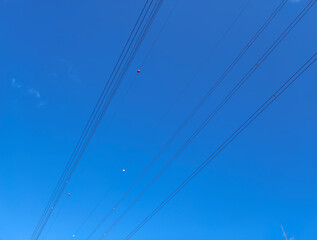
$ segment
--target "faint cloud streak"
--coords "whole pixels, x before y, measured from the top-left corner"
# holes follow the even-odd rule
[[[15,78],[12,78],[11,80],[11,84],[12,88],[20,88],[23,86],[20,84],[18,84]]]
[[[16,79],[14,78],[12,78],[11,81],[11,87],[14,89],[20,89],[19,92],[23,94],[21,95],[26,95],[34,98],[37,99],[37,105],[38,107],[42,107],[46,105],[47,103],[47,102],[42,100],[42,97],[39,91],[36,89],[32,87],[27,87],[29,88],[24,87],[22,84],[18,83]]]
[[[44,106],[48,103],[47,102],[41,101],[38,105],[39,108]]]
[[[282,225],[281,224],[281,229],[283,233],[283,235],[285,239],[286,240],[288,240],[286,234]]]
[[[28,94],[35,97],[35,98],[39,98],[37,99],[41,98],[41,96],[39,92],[38,90],[37,92],[37,90],[33,88],[29,88],[28,90]]]

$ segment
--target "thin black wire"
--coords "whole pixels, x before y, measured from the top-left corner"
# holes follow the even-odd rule
[[[57,195],[63,185],[67,184],[68,180],[71,175],[66,176],[68,172],[80,147],[93,123],[96,115],[98,111],[102,105],[104,97],[103,95],[107,88],[107,93],[109,90],[108,85],[116,69],[122,65],[122,61],[121,59],[127,46],[130,41],[130,47],[132,43],[130,40],[133,35],[135,30],[138,25],[145,8],[148,4],[148,0],[147,1],[143,8],[135,25],[117,62],[114,69],[109,78],[95,107],[92,114],[90,116],[89,120],[86,125],[82,134],[66,166],[62,175],[59,180],[57,185],[38,223],[30,239],[38,239],[52,212],[56,204],[59,199],[60,195],[61,194]],[[143,24],[141,22],[139,26],[139,27]]]
[[[118,181],[119,178],[117,178],[117,180],[113,182],[111,186],[108,189],[100,200],[94,207],[87,216],[81,224],[77,229],[74,234],[76,237],[78,234],[82,229],[91,217],[93,214],[103,202],[109,194]]]
[[[93,213],[98,207],[102,202],[104,198],[105,198],[107,194],[104,195],[104,196],[92,210],[84,221],[81,225],[76,232],[76,234],[83,228],[85,224],[91,216]],[[114,186],[118,181],[121,176],[121,174],[113,183],[107,192],[108,194],[109,192]],[[153,10],[151,15],[155,15],[156,14]],[[144,30],[146,28],[143,28],[143,32]],[[157,13],[158,8],[156,11]]]
[[[87,238],[88,239],[90,239],[94,234],[100,226],[98,225],[89,235]],[[157,5],[158,8],[159,8],[163,1],[159,1]],[[153,14],[156,15],[156,14],[158,10],[158,9],[156,9]],[[113,210],[116,208],[111,209]]]
[[[140,45],[144,38],[144,37],[152,23],[153,20],[156,15],[158,10],[157,7],[157,1],[155,4],[156,6],[152,9],[152,11],[150,15],[151,17],[147,19],[147,23],[143,26],[142,32],[143,33],[138,36],[137,44],[134,46],[134,50],[130,52],[130,54],[126,63],[126,66],[129,66],[134,57],[136,53],[136,49],[138,49]],[[126,67],[122,69],[117,81],[111,91],[110,97],[104,105],[102,110],[96,121],[97,122],[95,126],[90,135],[94,135],[95,130],[102,118],[102,116],[107,108],[108,108],[110,103],[122,80],[128,68]],[[155,8],[156,10],[154,14],[153,15],[153,10]],[[87,144],[83,147],[85,148]],[[152,0],[151,4],[154,1]]]
[[[150,19],[147,26],[145,25],[144,24],[143,31],[146,33],[151,25],[155,17],[163,2],[163,0],[158,0],[160,1],[157,1],[151,13]],[[120,76],[119,74],[119,79],[117,85],[115,85],[110,95],[110,99],[112,99],[123,77],[127,70],[127,68],[126,68],[122,70]],[[131,62],[135,54],[135,52],[131,52],[133,53],[130,53],[130,57],[127,63],[128,66]],[[137,49],[138,49],[145,35],[146,34],[142,34],[140,39],[142,39],[137,43],[136,48]],[[109,101],[108,103],[104,105],[103,109],[106,109],[109,105]],[[100,121],[102,119],[100,118],[96,121]],[[91,236],[88,237],[88,238],[89,239]]]
[[[141,66],[143,66],[152,52],[159,38],[166,26],[174,12],[179,2],[179,0],[175,0],[174,4],[169,13],[166,19],[157,35],[152,44],[149,50],[143,60],[141,64]]]
[[[43,238],[46,239],[53,227],[55,223],[61,214],[62,211],[65,207],[68,199],[64,199],[64,202],[62,199],[61,205],[59,209],[56,213],[56,214],[55,218],[51,221],[51,223],[48,227],[47,231],[44,235]]]
[[[202,65],[206,64],[207,61],[211,56],[214,51],[220,44],[227,35],[237,21],[245,10],[251,1],[251,0],[247,2],[247,3],[239,13],[229,27],[218,41],[208,56],[205,60]],[[184,92],[185,92],[185,88],[178,96],[174,102],[163,116],[161,119],[146,138],[146,139],[140,148],[139,147],[138,153],[139,153],[144,146],[147,141],[154,133],[162,123],[163,121]],[[175,1],[175,3],[159,33],[157,36],[155,41],[154,41],[150,50],[146,56],[146,58],[148,57],[155,44],[155,43],[165,26],[171,16],[173,11],[174,11],[178,1]],[[126,165],[126,169],[128,169],[131,163],[131,160],[135,158],[137,154],[135,154]],[[195,75],[194,73],[194,77],[190,80],[193,80],[196,76],[201,68],[201,66]],[[115,182],[118,182],[118,178],[117,178]],[[144,59],[142,65],[143,65],[145,61]],[[137,77],[140,74],[136,74]],[[119,178],[122,176],[120,174]],[[128,91],[127,91],[125,95],[126,95]]]
[[[176,8],[177,4],[178,4],[179,0],[176,0],[167,17],[165,21],[155,38],[153,42],[147,52],[147,53],[143,59],[141,64],[140,65],[140,69],[143,69],[143,66],[152,52],[160,36],[165,28],[171,17]],[[136,80],[140,74],[136,73],[133,79],[127,89],[116,108],[116,109],[113,114],[110,124],[114,119],[118,112],[121,106],[125,100],[127,96],[128,96],[136,81]]]
[[[217,87],[224,79],[227,75],[242,57],[245,53],[252,45],[269,24],[280,11],[283,7],[286,4],[287,0],[283,0],[273,12],[270,16],[251,39],[244,48],[235,59],[229,66],[221,76],[213,87],[209,90],[205,96],[201,101],[194,109],[188,117],[176,131],[172,137],[168,140],[160,151],[145,169],[137,178],[123,195],[109,211],[93,231],[95,233],[108,218],[111,214],[125,198],[128,194],[140,180],[143,176],[150,168],[167,147],[173,140],[177,135],[185,126],[206,100]]]
[[[240,11],[237,16],[221,37],[216,43],[211,50],[208,55],[204,60],[199,66],[191,78],[186,83],[184,87],[178,95],[165,113],[160,119],[147,136],[145,140],[141,146],[133,156],[128,162],[126,166],[127,169],[144,148],[146,144],[163,123],[171,111],[184,94],[193,81],[194,80],[195,80],[197,76],[203,67],[204,66],[206,65],[209,60],[213,55],[215,51],[223,41],[246,9],[249,4],[250,4],[251,0],[249,0]]]
[[[127,68],[126,68],[124,69],[123,69],[120,75],[118,83],[115,86],[112,90],[111,94],[110,95],[110,99],[112,99],[114,95],[115,91],[116,92],[119,85],[123,77],[127,70]],[[103,110],[100,114],[104,113],[104,110],[107,109],[110,103],[110,101],[106,101],[108,102],[103,106]],[[130,64],[135,54],[133,51],[132,56],[130,52],[129,60],[127,64],[128,65]],[[101,119],[101,114],[98,118],[96,126],[97,125],[98,125]],[[139,48],[141,41],[137,43],[136,49]],[[143,27],[143,31],[144,29],[147,31],[150,25],[148,25],[147,27],[146,25],[146,29],[144,28]],[[92,133],[91,131],[91,135],[93,135],[96,128],[95,127]],[[144,36],[143,34],[141,40],[143,40]],[[157,8],[155,12],[156,12],[159,10]],[[83,147],[86,147],[87,143],[86,145]],[[154,15],[155,17],[156,13]],[[152,16],[153,18],[153,15]]]
[[[161,0],[157,2],[156,2],[155,6],[152,10],[150,20],[146,23],[148,23],[148,25],[144,25],[142,32],[145,33],[148,31],[159,9],[160,8],[163,1]],[[115,87],[113,90],[111,95],[110,98],[113,98],[114,94],[116,91],[118,87],[118,85],[121,81],[123,77],[127,70],[127,68],[126,68],[122,70],[122,71],[119,78],[119,82]],[[134,50],[131,54],[130,52],[129,60],[127,64],[129,65],[131,62],[135,54],[135,52]],[[139,40],[137,45],[136,48],[137,49],[138,49],[145,35],[144,33],[138,40]],[[108,108],[109,104],[108,104],[104,106],[103,113],[105,108]],[[101,120],[101,116],[98,120],[99,121]],[[90,134],[92,135],[95,133],[93,132]],[[110,102],[109,100],[108,102]]]
[[[253,66],[235,86],[229,93],[222,101],[214,110],[201,124],[173,156],[164,166],[159,172],[141,192],[129,205],[119,216],[110,227],[106,230],[104,234],[107,235],[111,230],[122,218],[136,203],[148,190],[167,169],[176,159],[192,141],[203,129],[209,122],[224,106],[231,98],[241,87],[252,75],[257,69],[264,61],[266,59],[297,24],[307,13],[315,3],[314,1],[311,1],[296,17],[288,26],[271,46],[267,50]]]
[[[242,14],[248,5],[249,5],[250,1],[247,2],[247,3],[239,13],[237,17],[235,18],[233,22],[225,32],[213,48],[209,55],[203,63],[204,65],[211,56],[215,49],[219,46],[223,39],[224,39],[238,19]],[[149,139],[154,133],[162,123],[163,121],[167,116],[170,111],[185,91],[188,86],[178,95],[178,96],[174,102],[166,113],[161,119],[151,132],[146,139]],[[110,212],[104,217],[89,236],[92,237],[92,236],[101,226],[116,208],[126,195],[112,208],[111,208]],[[144,143],[139,150],[138,153],[133,156],[127,164],[125,169],[129,167],[131,163],[131,162],[137,155],[145,145],[146,141],[144,141]],[[197,73],[192,77],[191,82],[195,78],[199,71],[197,71]],[[118,180],[117,178],[116,183]]]
[[[139,47],[141,42],[137,42],[136,46],[134,46],[134,50],[130,52],[130,54],[126,63],[125,62],[126,67],[123,68],[120,73],[117,81],[114,85],[112,89],[109,97],[105,104],[103,106],[96,121],[96,123],[93,129],[90,134],[89,138],[87,139],[91,139],[91,138],[95,132],[95,131],[101,120],[103,115],[109,106],[113,97],[117,90],[122,80],[124,75],[126,72],[136,53],[136,51]],[[81,157],[88,144],[88,141],[84,146],[82,152],[81,150],[80,157]],[[140,39],[143,40],[144,36],[145,36],[144,31],[143,31],[141,35],[139,35],[138,40]],[[78,162],[77,163],[73,168],[74,170],[78,163]],[[111,86],[112,84],[115,81],[112,81]],[[125,58],[127,54],[126,52],[125,56]],[[71,174],[73,171],[72,169]],[[143,29],[144,30],[144,26]]]
[[[50,208],[52,209],[49,213],[49,214],[45,221],[44,219],[43,227],[40,228],[39,233],[41,233],[47,222],[53,210],[68,182],[68,180],[72,174],[74,170],[74,166],[73,168],[72,165],[74,161],[74,159],[73,157],[71,164],[67,166],[67,170],[65,172],[65,176],[66,180],[63,185],[59,186],[62,188],[59,192],[55,201],[56,202],[51,205],[54,205]],[[98,107],[96,112],[93,118],[95,118],[96,114],[98,114],[98,111],[102,105],[106,95],[104,95],[103,94],[101,102]],[[87,131],[85,132],[84,136],[81,141],[81,145],[88,133],[89,128],[92,126],[93,122],[93,120],[89,125],[89,127]],[[107,94],[112,84],[113,80],[112,78],[110,85],[106,91],[106,94]],[[73,170],[72,169],[70,173],[67,178],[67,175],[68,171],[71,166]],[[134,39],[136,35],[134,35],[134,36],[127,51],[129,50]],[[79,158],[77,158],[77,164],[82,155],[81,153]],[[124,60],[124,57],[123,60],[121,60],[120,66]],[[109,81],[108,81],[106,86],[108,86]],[[87,146],[88,143],[87,141],[85,146]],[[77,166],[76,162],[75,164],[75,168]],[[139,29],[141,25],[139,25],[138,29]],[[117,73],[116,71],[115,75],[115,77]],[[96,127],[96,123],[94,126]],[[90,136],[92,136],[91,133]],[[111,76],[113,75],[112,73]],[[78,152],[77,155],[78,157]]]
[[[185,126],[206,100],[218,86],[220,83],[231,70],[232,69],[234,65],[232,63],[226,70],[224,74],[219,78],[217,82],[209,91],[205,96],[201,102],[199,103],[188,117],[176,131],[172,137],[167,141],[161,150],[156,156],[150,165],[153,165],[154,163],[157,159],[164,151],[167,147]],[[166,114],[165,114],[161,120],[154,129],[156,129],[161,123],[165,117],[172,108],[173,107],[170,107]],[[187,85],[182,92],[176,99],[175,104],[177,101],[189,85],[188,83]],[[241,52],[236,59],[235,60],[234,59],[235,65],[238,61],[242,56]],[[278,9],[281,10],[281,8],[287,1],[288,0],[284,0],[279,6]],[[149,165],[143,172],[141,175],[143,176],[148,170],[150,167]],[[250,41],[247,45],[248,49],[254,41]],[[271,21],[274,17],[270,17],[269,20]],[[246,51],[247,50],[243,49],[243,55]],[[276,16],[277,12],[273,15],[271,16]],[[261,28],[262,33],[264,29],[265,28]],[[258,37],[259,35],[257,32],[256,36]],[[196,77],[198,70],[194,76]],[[151,136],[153,131],[152,131],[150,135]],[[254,39],[255,38],[251,39],[254,40]]]
[[[198,174],[223,150],[243,131],[268,107],[289,87],[317,60],[317,54],[315,53],[294,75],[290,78],[273,94],[247,119],[244,123],[223,142],[212,154],[191,173],[172,193],[162,202],[135,228],[123,239],[125,240],[130,239],[138,231],[160,210],[171,200]]]
[[[85,219],[77,230],[76,230],[75,234],[76,236],[79,232],[85,225],[89,219],[92,215],[94,213],[104,200],[114,186],[118,183],[122,176],[122,174],[120,174],[115,180],[99,202],[93,208]],[[175,2],[175,3],[169,13],[169,14],[161,28],[154,41],[148,51],[142,62],[141,66],[143,66],[146,60],[149,56],[153,49],[163,30],[166,26],[179,1],[177,0]],[[113,114],[112,118],[109,124],[110,126],[115,117],[117,112],[118,112],[120,107],[129,93],[132,88],[133,84],[134,84],[136,79],[136,78],[141,75],[137,73],[129,86],[127,91],[126,91],[119,104],[117,105],[116,110]],[[97,142],[100,143],[100,140]]]
[[[162,124],[167,117],[170,112],[183,95],[191,84],[196,78],[199,73],[201,70],[207,63],[214,53],[215,51],[227,36],[231,30],[248,6],[250,4],[251,0],[249,0],[240,11],[234,20],[226,30],[222,36],[221,37],[216,43],[211,50],[208,55],[203,62],[202,62],[193,75],[186,83],[184,87],[178,95],[165,113],[160,119],[150,132],[141,146],[128,162],[126,165],[127,170],[133,161],[139,154],[143,149],[148,141],[154,134]],[[177,4],[178,0],[177,0],[164,25],[165,26],[167,22],[175,8]],[[145,59],[141,65],[142,67],[143,63],[144,65]],[[146,57],[146,59],[149,55],[149,52]],[[162,28],[160,32],[164,29]],[[158,39],[157,37],[155,41]],[[153,47],[154,43],[152,46]]]

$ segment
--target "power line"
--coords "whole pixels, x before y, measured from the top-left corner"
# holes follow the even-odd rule
[[[175,0],[174,4],[171,9],[165,21],[159,31],[150,47],[147,52],[140,65],[142,70],[145,63],[148,59],[152,52],[158,40],[166,26],[169,21],[179,2],[179,0]],[[126,91],[117,107],[117,108],[113,115],[115,116],[120,106],[124,101],[127,96],[130,92],[134,84],[136,79],[139,74],[136,74],[132,82],[131,83],[128,87],[127,91]]]
[[[216,50],[226,37],[230,31],[236,23],[248,6],[250,4],[251,0],[245,4],[236,17],[230,25],[225,31],[223,35],[218,40],[211,50],[208,55],[202,62],[197,69],[191,78],[186,83],[183,89],[179,93],[176,97],[172,104],[170,105],[168,109],[153,128],[146,138],[145,140],[139,149],[130,160],[127,164],[126,168],[128,168],[130,165],[132,161],[141,152],[145,145],[154,134],[159,128],[167,117],[168,115],[176,104],[184,94],[190,85],[196,78],[198,74],[212,56]]]
[[[294,75],[290,78],[276,91],[247,119],[244,123],[224,141],[212,154],[191,173],[172,193],[151,212],[145,219],[124,238],[124,240],[128,240],[133,236],[160,210],[171,200],[198,174],[223,150],[243,131],[268,107],[288,88],[317,60],[317,53],[315,53]]]
[[[121,173],[115,180],[111,185],[111,186],[107,191],[102,198],[92,209],[84,220],[80,225],[76,231],[75,233],[76,237],[77,235],[85,225],[89,219],[101,204],[113,187],[118,183],[121,178],[123,174]],[[179,1],[177,0],[176,0],[165,21],[163,25],[160,29],[158,34],[156,36],[151,46],[148,50],[142,62],[141,66],[143,66],[145,62],[148,58],[161,34],[162,34],[163,30],[166,26]],[[134,84],[137,77],[140,76],[137,72],[135,76],[121,100],[117,106],[115,112],[114,112],[109,124],[107,125],[111,125],[115,117],[115,116],[126,97],[132,88],[133,84]],[[101,136],[97,144],[100,142],[102,136]],[[129,163],[127,166],[128,167]]]
[[[196,106],[193,110],[185,120],[169,139],[164,145],[159,152],[149,164],[131,185],[128,189],[122,196],[107,213],[90,234],[88,240],[96,232],[109,217],[112,213],[125,198],[141,179],[147,172],[154,163],[165,150],[168,146],[185,126],[196,113],[203,104],[207,99],[215,90],[225,78],[242,57],[246,52],[253,44],[269,24],[281,10],[284,6],[288,0],[283,0],[273,12],[265,22],[259,29],[256,33],[246,45],[234,60],[227,68],[225,71],[204,97]]]
[[[123,67],[118,78],[119,80],[114,86],[109,97],[109,99],[103,107],[96,122],[97,122],[93,130],[90,134],[91,137],[94,133],[98,124],[99,124],[105,111],[106,111],[109,106],[111,101],[121,82],[128,68],[126,66],[124,69]],[[155,5],[150,14],[150,20],[148,19],[147,21],[148,25],[146,24],[143,26],[142,33],[143,34],[139,35],[138,40],[136,44],[135,49],[138,49],[141,43],[142,42],[146,32],[148,31],[150,26],[160,7],[162,3],[162,0],[160,0],[155,3]],[[131,51],[127,61],[125,65],[129,66],[133,59],[136,53],[136,51]],[[87,146],[88,143],[84,145],[84,151]],[[81,157],[83,153],[83,149],[80,154],[80,158]]]
[[[287,27],[277,39],[265,52],[253,66],[244,76],[234,87],[229,93],[214,110],[201,124],[194,132],[185,142],[178,150],[173,156],[163,167],[159,172],[141,192],[129,205],[116,219],[104,233],[106,236],[111,230],[122,218],[136,203],[148,190],[167,169],[176,159],[192,141],[203,129],[209,122],[224,106],[231,98],[241,87],[252,75],[257,69],[267,58],[290,32],[308,12],[313,6],[317,2],[315,1],[310,1],[306,6],[295,18]]]
[[[245,10],[250,3],[252,1],[248,1],[243,7],[234,20],[226,30],[219,40],[217,42],[208,55],[208,56],[203,62],[195,73],[194,75],[186,85],[185,87],[176,98],[174,102],[171,105],[168,110],[158,122],[154,127],[150,133],[146,138],[146,139],[138,150],[130,160],[125,166],[125,169],[129,168],[130,165],[137,155],[138,155],[145,145],[145,144],[151,137],[163,122],[173,107],[184,93],[187,88],[189,85],[195,78],[201,69],[203,65],[205,65],[208,60],[213,54],[215,50],[221,43],[228,34],[229,32]],[[160,31],[150,49],[150,50],[146,56],[147,59],[149,55],[149,54],[153,48],[154,44],[168,21],[178,2],[179,1],[175,1],[175,3],[163,26]],[[93,211],[94,213],[100,204],[101,204],[102,200],[98,202],[98,203],[92,210],[88,215],[88,216],[81,225],[76,232],[77,233],[82,229],[85,224],[92,215]],[[116,184],[121,178],[124,174],[120,174],[115,180],[112,186]],[[142,64],[142,66],[145,61],[144,59]],[[128,90],[125,95],[125,97],[128,92]],[[129,90],[131,86],[132,85],[130,85]],[[135,75],[138,76],[138,74]]]
[[[141,43],[159,9],[160,5],[155,4],[155,11],[148,15],[149,10],[150,10],[154,0],[147,0],[127,41],[112,72],[92,113],[83,131],[79,140],[76,145],[74,150],[58,182],[34,231],[31,237],[31,239],[37,240],[40,236],[56,205],[59,200],[81,157],[100,121],[104,113],[108,107],[126,71]],[[136,37],[138,41],[135,41]]]
[[[215,46],[212,49],[209,55],[208,56],[200,66],[198,70],[196,71],[194,75],[186,85],[185,87],[177,97],[166,113],[163,116],[147,137],[146,139],[140,148],[137,152],[130,160],[126,167],[128,168],[131,163],[131,159],[132,161],[138,154],[144,146],[147,141],[154,133],[162,123],[163,121],[176,103],[184,93],[187,88],[192,80],[194,80],[198,73],[202,67],[212,55],[215,49],[217,48],[227,35],[233,26],[241,16],[242,14],[245,10],[248,5],[249,5],[250,1],[248,1],[228,28],[222,36],[217,42]],[[118,202],[110,211],[95,228],[90,235],[88,239],[97,231],[106,220],[116,208],[119,204]],[[117,182],[118,180],[122,175],[120,175],[116,181]],[[96,209],[95,207],[93,211]]]

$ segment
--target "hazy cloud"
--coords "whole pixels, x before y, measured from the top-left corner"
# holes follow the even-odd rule
[[[14,88],[20,88],[23,86],[19,84],[18,84],[15,78],[12,78],[11,81],[11,86]]]
[[[35,97],[39,99],[40,97],[41,99],[41,96],[39,92],[40,91],[38,91],[33,88],[29,88],[28,90],[28,94]]]
[[[47,103],[48,102],[41,101],[40,103],[39,101],[38,107],[42,107],[46,105]]]
[[[11,81],[11,87],[14,89],[20,89],[19,91],[21,94],[25,96],[26,95],[34,98],[37,99],[37,105],[38,107],[42,107],[47,104],[47,102],[42,100],[42,97],[39,91],[32,87],[28,87],[28,88],[23,86],[22,84],[18,83],[16,79],[14,78],[12,78]]]

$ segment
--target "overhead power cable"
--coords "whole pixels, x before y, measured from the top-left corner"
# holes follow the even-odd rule
[[[312,8],[316,2],[316,0],[309,2],[306,6],[295,18],[286,28],[282,33],[276,40],[265,52],[253,66],[244,76],[234,87],[229,93],[204,121],[201,124],[194,132],[185,142],[173,156],[163,167],[153,179],[146,186],[128,206],[116,219],[104,233],[106,236],[113,228],[127,213],[136,203],[148,190],[167,169],[186,148],[194,139],[204,128],[209,122],[224,106],[231,98],[241,87],[252,75],[258,68],[276,48],[308,12]]]
[[[239,128],[232,133],[205,161],[203,161],[179,186],[163,201],[136,227],[123,239],[127,240],[133,237],[136,233],[138,231],[171,200],[198,174],[213,160],[241,133],[267,108],[285,91],[309,68],[310,68],[312,64],[316,62],[317,58],[317,53],[316,53],[302,66],[301,66],[299,70],[290,78],[276,91],[249,117],[246,121],[241,124]]]
[[[213,54],[215,50],[221,43],[225,38],[238,20],[242,15],[242,14],[250,3],[252,1],[248,1],[243,7],[238,14],[234,20],[226,30],[219,40],[215,44],[208,55],[208,57],[204,60],[195,73],[191,79],[186,84],[183,90],[181,91],[165,113],[160,119],[150,132],[144,141],[136,152],[129,160],[125,165],[124,169],[129,169],[129,167],[144,147],[146,142],[151,138],[165,119],[174,106],[184,93],[188,87],[190,83],[194,80],[201,69],[206,63]],[[78,235],[78,233],[85,225],[88,220],[97,209],[105,198],[107,194],[105,194],[102,198],[94,207],[89,213],[88,215],[76,231],[75,235]],[[158,39],[159,34],[161,33],[163,28],[166,24],[168,20],[175,8],[178,0],[176,0],[174,5],[168,17],[156,38],[154,42]],[[115,179],[109,190],[114,187],[114,186],[125,174],[121,172],[119,176]],[[150,49],[146,56],[147,59],[150,51],[153,49],[153,43]],[[143,60],[142,66],[145,61]],[[126,96],[128,90],[125,95]],[[138,74],[135,75],[138,76]]]
[[[192,77],[187,81],[183,89],[181,90],[167,110],[150,132],[143,143],[133,156],[128,162],[125,167],[126,168],[128,169],[132,162],[140,153],[145,146],[145,145],[159,128],[163,123],[166,118],[176,104],[181,98],[184,94],[190,85],[196,78],[199,73],[213,55],[215,51],[224,40],[226,38],[230,31],[236,23],[248,6],[250,4],[251,0],[245,4],[236,17],[216,43],[212,48],[208,55],[202,62],[194,73]]]
[[[287,2],[287,0],[283,0],[272,13],[269,17],[259,29],[233,61],[226,69],[222,75],[218,78],[216,82],[209,90],[203,98],[195,107],[193,110],[185,120],[168,140],[163,146],[158,153],[141,173],[136,179],[129,187],[121,197],[111,208],[89,235],[90,236],[86,239],[90,239],[93,235],[103,224],[110,216],[112,213],[120,204],[137,184],[161,155],[175,138],[187,124],[200,108],[211,94],[212,94],[229,73],[239,61],[247,51],[259,37],[261,34],[272,21],[281,10]]]
[[[92,209],[87,216],[76,230],[74,235],[78,236],[78,234],[86,224],[88,220],[92,217],[93,214],[106,198],[106,197],[111,190],[120,180],[124,175],[125,169],[124,169],[113,182],[109,188],[103,196],[98,202]],[[144,58],[141,65],[140,65],[142,70],[144,68],[142,67],[152,51],[156,43],[163,31],[163,30],[166,26],[179,1],[180,0],[175,0],[175,2],[166,19],[164,23],[160,29],[158,34],[156,35],[155,39],[151,45],[151,46],[147,51],[147,53]],[[122,104],[132,88],[133,84],[134,84],[137,77],[140,76],[139,73],[136,73],[134,78],[129,85],[127,90],[116,107],[116,109],[113,114],[109,124],[108,123],[108,127],[110,126],[113,121]],[[97,145],[99,145],[100,142],[103,135],[99,138]],[[129,168],[129,164],[128,163],[125,168]]]
[[[52,213],[72,175],[96,129],[109,105],[121,82],[127,70],[137,51],[152,23],[163,1],[159,0],[154,3],[154,0],[147,0],[128,39],[104,88],[84,129],[59,180],[34,231],[31,237],[32,240],[37,240],[40,236]]]

